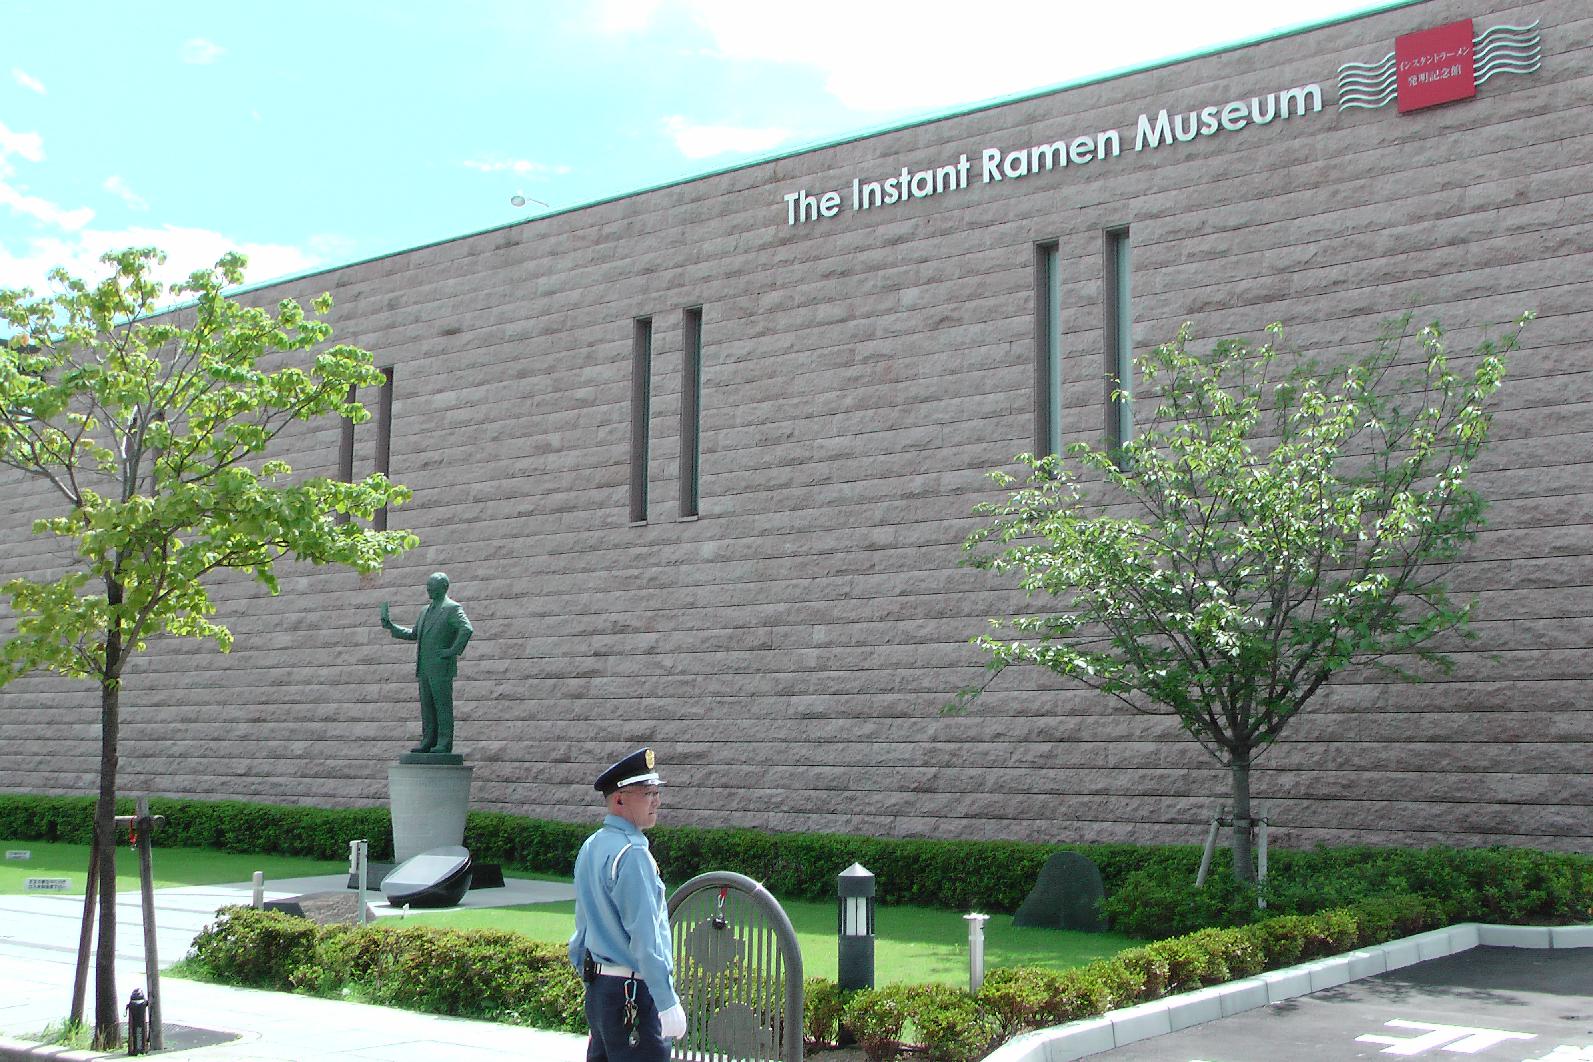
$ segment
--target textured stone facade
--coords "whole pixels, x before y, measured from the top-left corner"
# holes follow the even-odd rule
[[[1593,841],[1593,594],[1593,421],[1593,17],[1583,0],[1436,0],[790,156],[273,286],[260,299],[333,292],[338,338],[369,348],[396,375],[391,474],[416,492],[392,523],[415,529],[424,545],[377,577],[295,570],[276,599],[236,582],[217,592],[236,650],[161,643],[130,669],[123,698],[122,791],[317,804],[383,803],[388,765],[419,732],[410,651],[377,626],[382,599],[402,618],[423,603],[426,574],[446,569],[476,628],[457,683],[458,747],[476,767],[475,807],[563,819],[590,818],[596,770],[635,746],[654,744],[669,783],[669,822],[924,836],[1194,842],[1227,790],[1226,774],[1166,719],[1138,716],[1044,675],[1009,670],[966,718],[938,714],[950,694],[983,674],[969,637],[1022,600],[957,562],[974,503],[994,496],[984,474],[1034,446],[1035,245],[1055,240],[1060,260],[1065,439],[1097,438],[1104,428],[1102,233],[1131,227],[1135,348],[1165,340],[1187,319],[1204,340],[1286,321],[1295,344],[1315,351],[1364,342],[1403,308],[1444,321],[1458,350],[1528,308],[1538,312],[1503,395],[1495,442],[1475,475],[1494,507],[1455,584],[1479,598],[1478,640],[1455,644],[1456,672],[1419,685],[1355,675],[1334,684],[1259,763],[1254,785],[1281,842],[1503,843],[1581,849]],[[1492,78],[1469,100],[1415,113],[1337,108],[1339,64],[1379,61],[1400,34],[1471,16],[1482,29],[1541,22],[1542,69]],[[97,765],[97,692],[41,676],[0,688],[0,792],[89,792]],[[1136,118],[1224,104],[1320,84],[1322,110],[1135,152]],[[955,163],[970,156],[969,187],[791,226],[783,198]],[[677,518],[683,310],[702,306],[700,519]],[[648,521],[633,525],[628,512],[633,321],[653,320]],[[1013,150],[1120,129],[1121,155],[981,184],[982,149]],[[26,532],[44,492],[0,470],[0,577],[49,569],[52,547]],[[331,425],[289,439],[285,456],[304,472],[335,473],[339,431]],[[372,468],[375,422],[358,427],[356,471]]]

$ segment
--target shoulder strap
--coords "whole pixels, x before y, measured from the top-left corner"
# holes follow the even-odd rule
[[[634,842],[629,842],[615,855],[611,861],[609,871],[609,875],[611,884],[617,883],[620,863],[623,858],[634,846]]]

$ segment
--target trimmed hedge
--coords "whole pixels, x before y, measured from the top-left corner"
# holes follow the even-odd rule
[[[1014,912],[1034,883],[1045,860],[1056,851],[1078,851],[1100,866],[1106,895],[1103,910],[1116,931],[1152,941],[1205,928],[1244,925],[1281,915],[1314,913],[1379,897],[1422,896],[1439,911],[1444,922],[1544,923],[1593,921],[1593,857],[1519,849],[1389,848],[1275,849],[1271,854],[1266,910],[1258,910],[1256,890],[1233,881],[1229,852],[1219,851],[1206,886],[1192,887],[1201,851],[1197,846],[1045,845],[996,841],[932,841],[664,826],[650,832],[652,851],[671,881],[683,881],[705,871],[730,869],[760,881],[777,897],[831,901],[839,869],[860,861],[877,876],[879,903]],[[367,837],[373,859],[391,859],[391,826],[384,808],[337,809],[155,798],[150,807],[167,818],[162,845],[345,859],[349,839]],[[464,840],[476,860],[532,872],[567,875],[593,823],[564,823],[499,813],[470,813]],[[92,828],[92,798],[0,796],[0,836],[88,843]]]
[[[1269,879],[1261,891],[1268,908],[1257,909],[1257,890],[1233,881],[1228,860],[1218,859],[1204,888],[1193,889],[1194,865],[1183,866],[1173,859],[1149,864],[1109,888],[1102,908],[1114,930],[1145,939],[1185,934],[1201,927],[1243,925],[1285,914],[1307,914],[1384,897],[1420,896],[1436,911],[1442,924],[1471,921],[1508,924],[1543,924],[1593,921],[1593,858],[1584,855],[1509,848],[1459,849],[1442,847],[1423,849],[1348,847],[1304,851],[1276,850],[1269,855]]]
[[[972,1062],[1017,1033],[1097,1016],[1110,1010],[1379,943],[1443,924],[1438,909],[1414,897],[1371,900],[1310,915],[1283,916],[1243,927],[1211,928],[1123,952],[1112,958],[1064,972],[1032,967],[1001,968],[991,972],[978,993],[971,994],[944,986],[893,985],[846,996],[838,1026],[814,1019],[831,1013],[842,996],[830,981],[809,981],[809,1043],[826,1047],[851,1034],[871,1060],[888,1060],[905,1051],[948,1062]]]
[[[755,830],[661,826],[649,832],[653,853],[672,879],[683,881],[705,871],[731,869],[760,881],[777,896],[825,901],[833,899],[837,873],[853,862],[861,862],[877,876],[879,903],[1014,912],[1032,887],[1045,860],[1057,850],[1080,851],[1100,865],[1108,893],[1130,873],[1171,860],[1193,867],[1199,851],[1129,845],[1046,845],[999,841],[971,842],[870,838],[828,834],[773,834]],[[155,798],[151,798],[151,812],[167,816],[160,838],[161,845],[332,859],[346,858],[349,839],[369,838],[371,859],[391,859],[391,824],[386,808],[341,809]],[[591,823],[565,823],[494,812],[470,812],[464,842],[476,860],[537,873],[570,875],[579,847],[595,826],[598,808]],[[93,798],[0,795],[0,836],[88,844],[92,836]],[[122,800],[117,813],[132,814],[132,800]]]
[[[238,853],[287,855],[329,860],[346,859],[349,841],[362,837],[369,839],[371,859],[392,859],[391,821],[386,808],[328,808],[262,804],[238,801],[203,801],[153,797],[150,802],[151,814],[166,816],[157,841],[163,847],[191,847]],[[95,797],[55,797],[0,795],[0,836],[23,840],[37,840],[86,845],[92,843]],[[136,809],[133,798],[117,800],[117,815],[132,815]]]
[[[1264,911],[1256,908],[1257,890],[1234,883],[1220,852],[1204,889],[1192,887],[1200,850],[1193,846],[1032,845],[1009,842],[940,842],[667,827],[652,831],[653,849],[673,880],[727,867],[761,880],[777,895],[828,901],[833,895],[835,869],[861,860],[879,877],[881,902],[1011,911],[1022,901],[1047,856],[1061,849],[1081,852],[1099,864],[1108,895],[1103,908],[1117,929],[1156,941],[1078,969],[1005,968],[993,971],[977,995],[935,985],[899,985],[850,994],[816,977],[806,983],[805,1035],[815,1049],[854,1039],[876,1060],[905,1049],[942,1062],[967,1062],[1018,1032],[1097,1015],[1119,1007],[1462,921],[1557,923],[1593,921],[1593,857],[1518,849],[1384,849],[1367,847],[1273,852]],[[189,971],[218,980],[573,1031],[585,1030],[581,986],[561,947],[501,932],[414,927],[322,927],[278,913],[230,909],[196,940]],[[385,809],[337,809],[155,799],[151,810],[167,816],[162,844],[340,859],[351,837],[368,837],[375,857],[390,856],[390,826]],[[567,874],[591,825],[540,821],[492,812],[470,814],[464,839],[477,859],[537,872]],[[0,837],[87,843],[91,834],[92,799],[0,795]]]
[[[870,1059],[886,1060],[905,1050],[942,1062],[973,1062],[1016,1033],[1098,1015],[1113,1009],[1393,939],[1445,923],[1438,907],[1410,896],[1372,900],[1311,915],[1289,915],[1242,927],[1212,928],[1146,945],[1068,972],[1026,967],[995,969],[976,995],[942,985],[895,985],[844,994],[832,982],[814,977],[806,982],[805,1038],[816,1049],[855,1039]],[[185,972],[206,979],[575,1032],[585,1031],[581,986],[560,945],[532,941],[512,933],[419,926],[322,926],[278,912],[229,907],[196,938]]]
[[[280,912],[230,906],[195,938],[184,972],[206,980],[366,1002],[427,1012],[577,1032],[586,1032],[582,986],[562,946],[494,930],[453,930],[427,926],[324,926]]]

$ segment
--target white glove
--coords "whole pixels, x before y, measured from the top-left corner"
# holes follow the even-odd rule
[[[685,1035],[687,1028],[686,1017],[682,1006],[678,1003],[667,1010],[660,1012],[661,1036],[666,1039],[678,1039]]]

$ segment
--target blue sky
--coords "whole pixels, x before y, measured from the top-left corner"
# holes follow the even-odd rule
[[[254,282],[367,258],[949,111],[1397,3],[1393,0],[1118,0],[1112,3],[1026,0],[772,3],[759,0],[436,0],[207,1],[0,0],[0,287],[42,287],[53,265],[94,276],[96,256],[108,249],[153,244],[171,254],[170,275],[181,275],[236,247],[249,254]]]

